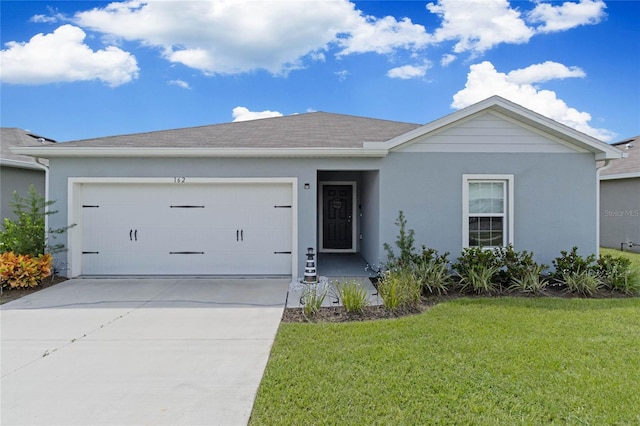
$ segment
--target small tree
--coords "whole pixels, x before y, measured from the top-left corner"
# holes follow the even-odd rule
[[[388,243],[384,243],[383,247],[387,253],[387,263],[388,269],[395,266],[410,266],[413,262],[416,255],[414,246],[415,238],[415,233],[413,229],[406,230],[407,221],[404,214],[400,209],[398,217],[395,222],[395,225],[399,227],[399,233],[396,239],[396,245],[400,251],[399,257],[396,257],[392,247]]]
[[[14,200],[11,204],[16,220],[4,218],[4,229],[0,234],[0,252],[12,252],[17,254],[28,255],[35,257],[43,254],[47,251],[53,253],[64,250],[64,244],[47,245],[47,233],[54,239],[56,235],[64,233],[69,227],[45,230],[45,220],[47,216],[58,212],[46,209],[56,201],[46,201],[36,190],[32,184],[29,189],[28,197],[24,198],[14,191],[13,196]]]

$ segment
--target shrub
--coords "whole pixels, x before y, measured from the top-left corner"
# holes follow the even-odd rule
[[[356,281],[351,281],[345,283],[336,285],[338,293],[346,312],[351,313],[359,313],[363,312],[364,308],[369,305],[367,290]]]
[[[632,268],[630,259],[622,257],[616,257],[608,255],[601,255],[597,262],[600,275],[604,286],[612,290],[621,292],[628,295],[640,293],[640,273]]]
[[[0,255],[0,281],[2,286],[7,285],[12,288],[36,287],[43,279],[51,275],[52,262],[52,258],[51,254],[38,255],[36,258],[29,255],[16,254],[12,252],[5,252]]]
[[[564,281],[564,276],[568,274],[576,274],[580,275],[583,272],[588,271],[595,272],[597,269],[596,260],[596,256],[592,254],[584,258],[577,253],[578,248],[574,246],[570,252],[565,251],[561,251],[561,256],[556,258],[552,261],[555,271],[552,276],[560,281]]]
[[[505,247],[501,247],[495,250],[496,259],[501,268],[497,278],[502,287],[510,288],[515,280],[532,282],[535,275],[541,275],[544,270],[548,269],[548,265],[539,265],[533,260],[534,255],[533,252],[525,251],[515,251],[512,245]]]
[[[303,306],[303,313],[306,317],[310,317],[316,314],[321,307],[328,293],[329,287],[326,283],[322,282],[306,284],[305,285],[300,301]]]
[[[387,253],[387,264],[372,267],[367,266],[376,272],[380,283],[387,281],[385,289],[379,291],[385,301],[384,291],[388,291],[387,298],[391,310],[418,304],[423,288],[428,293],[436,293],[441,294],[446,293],[451,282],[448,266],[447,253],[441,255],[434,249],[428,249],[423,244],[421,253],[417,253],[415,249],[414,229],[407,229],[407,220],[401,210],[395,223],[400,229],[394,245],[400,250],[398,256],[389,244],[385,243],[384,248]],[[396,303],[396,295],[399,299]],[[406,298],[411,302],[405,302]]]
[[[399,211],[399,215],[394,224],[399,227],[399,233],[395,243],[401,252],[397,258],[392,248],[388,243],[384,243],[383,247],[387,253],[387,262],[386,269],[391,269],[395,267],[401,267],[408,266],[412,264],[416,255],[414,244],[415,240],[414,235],[415,233],[413,229],[406,230],[407,219],[404,216],[403,211]]]
[[[415,308],[420,301],[421,289],[421,283],[409,268],[397,268],[393,270],[387,271],[378,285],[378,291],[383,300],[383,304],[386,309],[392,311],[405,308]]]
[[[488,292],[492,292],[498,289],[497,280],[501,265],[495,251],[481,248],[482,247],[470,247],[463,250],[461,256],[457,258],[457,262],[453,264],[453,267],[461,279],[461,291],[466,291],[470,289],[477,293]]]
[[[421,282],[422,288],[425,293],[442,295],[447,293],[451,283],[451,278],[448,266],[449,262],[447,258],[450,253],[446,252],[440,256],[436,249],[428,249],[422,245],[422,253],[415,263],[415,272],[417,279]]]
[[[526,293],[539,294],[545,289],[548,283],[546,280],[541,278],[541,275],[545,265],[536,265],[530,267],[526,270],[522,271],[518,276],[512,276],[510,286],[507,288],[512,291],[518,291]]]
[[[590,268],[591,269],[584,269],[577,271],[566,272],[560,281],[566,286],[566,291],[568,292],[585,296],[592,296],[601,286],[601,280],[599,275],[595,270]]]
[[[55,253],[64,249],[64,244],[47,245],[47,233],[53,240],[56,235],[64,233],[69,227],[45,230],[45,216],[57,213],[46,209],[56,201],[45,201],[44,197],[38,194],[35,188],[32,184],[29,189],[29,194],[27,198],[20,197],[17,192],[13,193],[14,200],[11,204],[16,219],[12,220],[8,218],[4,218],[4,229],[0,234],[0,252],[13,252],[19,254],[29,255],[33,257],[43,254],[47,251]]]
[[[500,268],[496,267],[489,267],[481,265],[476,265],[466,271],[465,275],[461,277],[461,291],[464,292],[470,289],[478,294],[483,293],[491,293],[496,291],[498,287],[494,280],[495,277]]]

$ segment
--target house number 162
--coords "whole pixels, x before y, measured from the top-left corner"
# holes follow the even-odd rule
[[[178,184],[187,182],[185,177],[174,177],[174,183],[178,183]]]

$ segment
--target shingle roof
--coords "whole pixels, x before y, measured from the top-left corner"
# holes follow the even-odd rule
[[[601,171],[601,176],[614,175],[620,175],[633,173],[637,174],[640,173],[640,135],[629,139],[612,144],[614,146],[628,154],[628,157],[613,161],[610,167]]]
[[[213,125],[91,139],[64,143],[59,147],[130,147],[179,148],[362,148],[364,142],[382,142],[419,127],[419,124],[415,124],[321,112],[320,112]]]
[[[48,145],[55,144],[55,141],[23,130],[18,128],[8,128],[4,127],[0,129],[0,161],[7,160],[14,162],[28,163],[35,164],[35,159],[30,156],[15,154],[11,152],[10,147],[27,147]]]

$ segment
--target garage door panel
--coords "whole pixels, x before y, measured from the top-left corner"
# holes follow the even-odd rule
[[[282,275],[284,270],[288,272],[291,270],[291,255],[279,255],[257,251],[244,251],[242,256],[232,252],[222,252],[212,255],[212,262],[209,267],[211,268],[211,274],[228,275],[238,274],[238,270],[244,271],[243,274],[250,275]]]
[[[150,184],[135,184],[86,184],[83,191],[83,238],[82,274],[90,275],[219,274],[223,275],[244,274],[290,274],[292,267],[291,251],[292,245],[292,185],[280,183],[219,183],[184,185]]]
[[[277,228],[258,228],[252,229],[251,228],[244,230],[243,239],[241,242],[241,250],[252,250],[263,249],[277,251],[291,251],[291,234],[285,230]]]

